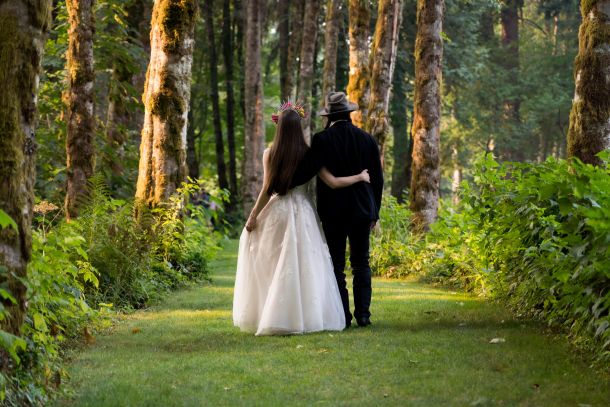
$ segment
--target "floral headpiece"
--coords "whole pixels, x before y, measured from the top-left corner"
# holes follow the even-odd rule
[[[281,104],[277,112],[271,116],[272,121],[277,124],[279,120],[279,115],[284,111],[288,110],[292,110],[299,114],[300,118],[306,118],[306,113],[304,108],[301,104],[294,102],[288,101]]]

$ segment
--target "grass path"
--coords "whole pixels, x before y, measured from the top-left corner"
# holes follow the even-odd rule
[[[213,267],[214,283],[177,292],[161,304],[149,310],[131,314],[109,334],[98,337],[96,344],[89,346],[75,357],[69,368],[75,395],[70,399],[58,401],[59,405],[94,406],[308,405],[473,406],[610,406],[610,381],[587,367],[561,338],[546,334],[540,325],[516,321],[501,308],[473,297],[407,281],[374,279],[371,329],[352,328],[342,333],[324,333],[287,337],[255,337],[238,331],[232,324],[231,309],[237,246],[231,241]],[[505,343],[489,344],[491,338],[505,338]]]

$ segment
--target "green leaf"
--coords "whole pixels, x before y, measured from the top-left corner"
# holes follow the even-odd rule
[[[26,341],[19,337],[5,331],[0,330],[0,346],[11,356],[14,361],[18,364],[20,363],[20,359],[16,352],[20,349],[25,350],[27,345]]]
[[[5,228],[10,226],[12,228],[16,231],[18,231],[18,227],[14,220],[7,214],[4,210],[0,209],[0,228],[4,229]]]

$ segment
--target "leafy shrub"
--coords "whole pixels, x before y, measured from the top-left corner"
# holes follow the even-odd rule
[[[212,219],[219,224],[220,210],[211,211],[201,206],[185,204],[187,196],[202,187],[202,182],[185,184],[165,206],[143,214],[143,220],[134,220],[133,203],[112,198],[100,176],[91,180],[90,202],[83,207],[78,218],[68,222],[45,218],[47,214],[59,208],[45,202],[43,213],[35,222],[37,228],[33,234],[33,253],[25,282],[28,294],[28,308],[20,338],[0,330],[0,349],[11,355],[13,367],[0,373],[0,404],[9,406],[40,405],[46,403],[49,391],[58,387],[64,375],[61,358],[62,344],[68,339],[78,339],[89,334],[89,330],[104,322],[105,310],[112,306],[117,309],[130,309],[143,306],[168,291],[188,281],[207,278],[209,261],[218,249],[220,234],[212,229]],[[10,227],[14,223],[4,212],[0,211],[0,227]],[[6,289],[0,287],[0,296],[7,301],[13,297]],[[6,309],[0,304],[0,321],[6,317]],[[210,198],[221,201],[225,197],[221,195]]]
[[[580,162],[550,159],[541,164],[505,163],[500,165],[488,155],[477,161],[472,182],[463,184],[461,202],[456,208],[444,207],[440,212],[439,219],[421,242],[408,234],[406,224],[396,221],[397,217],[405,218],[408,214],[406,208],[397,208],[394,202],[387,200],[382,212],[382,235],[372,238],[372,263],[377,274],[403,275],[415,272],[429,280],[457,285],[506,301],[516,313],[544,319],[551,325],[565,328],[577,344],[595,349],[600,360],[610,360],[610,172],[607,167],[594,167]],[[608,162],[610,152],[601,156]]]

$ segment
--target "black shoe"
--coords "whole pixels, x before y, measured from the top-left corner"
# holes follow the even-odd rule
[[[371,325],[371,322],[369,317],[362,317],[356,319],[358,326],[363,327],[365,327]]]

